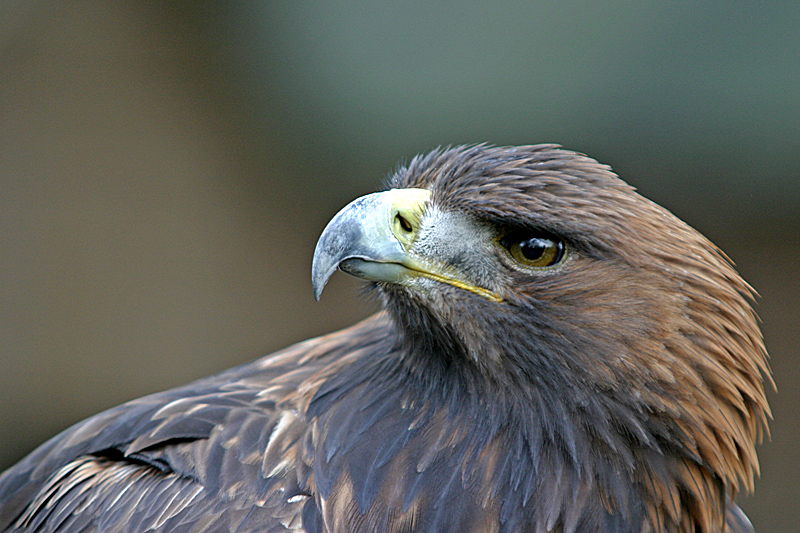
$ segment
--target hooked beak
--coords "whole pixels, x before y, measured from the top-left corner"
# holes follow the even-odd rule
[[[460,274],[434,258],[424,256],[414,253],[413,245],[420,233],[421,223],[429,205],[431,193],[426,189],[409,188],[405,189],[393,189],[364,196],[355,200],[342,209],[327,225],[317,243],[312,264],[312,281],[315,299],[319,298],[328,280],[338,268],[347,273],[371,281],[411,285],[423,277],[452,285],[475,293],[494,301],[502,300],[490,291],[467,282]]]

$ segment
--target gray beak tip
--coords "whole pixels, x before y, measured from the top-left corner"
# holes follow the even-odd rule
[[[314,284],[313,289],[313,294],[315,301],[319,301],[324,288],[324,284],[323,286],[319,286],[316,284]]]
[[[322,262],[329,263],[324,259],[320,258],[318,253],[315,253],[314,262],[312,265],[312,284],[314,299],[318,301],[330,277],[336,269],[336,264],[332,264],[333,268],[328,268],[322,269],[320,263]],[[329,267],[331,265],[325,265]]]
[[[315,300],[319,301],[321,295],[328,281],[337,269],[340,261],[341,252],[337,253],[336,248],[331,246],[331,241],[337,241],[335,234],[332,238],[329,233],[323,232],[315,250],[312,263],[311,273],[313,293]]]

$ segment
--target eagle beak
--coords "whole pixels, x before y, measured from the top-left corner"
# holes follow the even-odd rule
[[[431,193],[425,189],[410,188],[406,189],[394,189],[358,198],[337,213],[324,230],[317,243],[312,264],[312,280],[315,299],[319,299],[326,282],[337,269],[366,280],[417,287],[421,277],[457,287],[479,295],[492,301],[498,302],[503,300],[490,290],[477,286],[466,279],[462,272],[450,265],[446,258],[432,257],[415,252],[414,243],[420,235],[422,220],[428,209]]]
[[[399,282],[408,276],[409,268],[415,268],[407,250],[418,234],[420,221],[428,206],[430,190],[410,188],[406,189],[393,189],[360,197],[349,204],[336,214],[323,231],[317,243],[312,264],[312,280],[315,299],[319,299],[326,283],[337,268],[355,276],[372,281]]]

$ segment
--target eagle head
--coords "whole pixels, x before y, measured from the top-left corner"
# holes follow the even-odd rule
[[[694,526],[703,531],[724,527],[728,502],[740,487],[750,490],[758,467],[754,446],[770,416],[762,382],[769,375],[764,345],[750,301],[753,291],[739,276],[726,256],[703,236],[663,208],[639,195],[605,165],[554,145],[499,147],[479,145],[440,149],[418,157],[391,175],[387,190],[356,199],[333,218],[320,237],[314,257],[312,277],[317,298],[335,269],[369,280],[381,298],[397,335],[398,353],[411,379],[427,382],[430,394],[484,406],[491,403],[489,426],[510,428],[525,441],[529,466],[538,472],[540,490],[558,494],[544,512],[565,530],[570,515],[574,529],[582,519],[576,508],[641,520],[642,531]],[[557,476],[571,479],[572,492],[560,488]]]

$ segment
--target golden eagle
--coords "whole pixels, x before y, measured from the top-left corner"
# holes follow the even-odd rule
[[[384,310],[348,329],[313,339],[210,378],[130,402],[83,421],[45,443],[0,477],[0,530],[5,531],[456,532],[750,532],[751,526],[733,500],[739,488],[750,490],[758,467],[754,445],[764,431],[769,414],[763,382],[770,378],[761,334],[749,302],[752,292],[720,250],[666,210],[640,196],[605,165],[554,145],[503,147],[476,145],[442,149],[417,157],[393,174],[386,190],[356,199],[333,218],[318,241],[311,273],[316,297],[337,268],[369,281]]]

